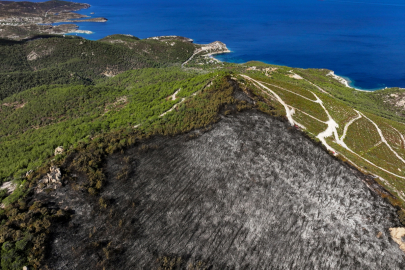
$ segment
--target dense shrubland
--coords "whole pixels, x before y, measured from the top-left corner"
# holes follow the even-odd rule
[[[193,53],[195,45],[191,43],[173,39],[172,43],[155,40],[139,40],[132,38],[135,42],[130,47],[103,42],[91,41],[74,37],[53,37],[51,38],[42,38],[21,42],[1,42],[0,59],[0,99],[36,86],[55,84],[96,84],[97,80],[110,76],[114,76],[127,70],[154,67],[165,67],[182,63]]]
[[[89,140],[96,135],[125,127],[131,129],[136,125],[156,121],[161,114],[167,111],[183,97],[189,96],[203,88],[212,78],[214,74],[199,75],[194,73],[184,72],[177,68],[166,68],[164,69],[144,69],[129,71],[97,85],[93,86],[65,86],[57,85],[36,87],[22,92],[5,99],[0,104],[0,124],[2,128],[0,132],[0,179],[4,180],[13,175],[17,177],[38,166],[47,158],[53,154],[53,149],[60,145],[67,149],[75,145],[80,140]],[[180,89],[177,100],[167,98]],[[163,119],[171,117],[167,115]]]
[[[168,114],[158,119],[147,119],[141,129],[127,128],[122,128],[109,132],[105,132],[91,139],[88,137],[76,143],[74,148],[53,161],[49,161],[29,175],[20,187],[19,196],[8,197],[3,202],[7,204],[5,209],[0,210],[0,216],[2,221],[0,229],[0,243],[2,247],[2,268],[18,269],[27,264],[38,268],[45,254],[45,244],[49,236],[51,224],[69,218],[69,213],[54,207],[42,207],[40,202],[34,202],[30,200],[33,190],[41,176],[46,173],[51,163],[62,167],[64,171],[64,180],[70,181],[69,176],[73,173],[84,175],[85,179],[78,188],[85,190],[91,196],[97,195],[105,183],[106,179],[103,169],[103,162],[106,156],[126,148],[140,143],[151,136],[164,135],[174,135],[200,128],[206,128],[219,119],[218,113],[223,108],[236,102],[233,96],[235,84],[223,73],[215,79],[210,87],[202,89],[200,85],[206,85],[207,75],[202,75],[200,84],[196,84],[196,90],[201,90],[199,94],[185,101],[175,113]],[[106,205],[104,201],[100,199],[100,206]],[[142,80],[138,70],[137,79]],[[148,87],[144,93],[148,93],[150,89]],[[59,130],[59,135],[64,130]],[[195,77],[193,83],[197,82]]]
[[[33,190],[41,176],[46,173],[50,165],[47,161],[52,155],[55,147],[61,145],[70,150],[66,163],[62,163],[66,155],[58,156],[51,162],[61,165],[65,164],[65,170],[76,171],[86,176],[86,182],[81,185],[90,195],[96,195],[102,188],[106,181],[102,166],[103,158],[107,155],[134,144],[138,141],[156,134],[175,134],[206,126],[216,120],[219,109],[222,104],[233,101],[231,88],[224,86],[229,82],[221,74],[200,74],[193,72],[185,72],[176,67],[159,68],[184,61],[194,49],[194,45],[176,40],[173,46],[154,40],[139,41],[135,38],[130,38],[132,48],[73,38],[51,38],[22,43],[14,42],[3,42],[1,56],[0,92],[1,96],[0,119],[0,177],[2,181],[13,178],[21,178],[30,168],[35,171],[23,180],[16,180],[18,187],[9,197],[3,190],[0,197],[5,206],[0,212],[1,219],[0,238],[2,261],[2,269],[20,269],[25,265],[38,267],[45,254],[46,243],[52,223],[69,217],[67,212],[30,200]],[[205,88],[217,75],[221,76],[212,86],[190,100],[186,100],[178,109],[177,113],[170,113],[161,118],[159,116],[181,100]],[[107,80],[101,73],[110,71],[119,75]],[[27,56],[33,52],[39,56],[28,62]],[[180,89],[174,101],[170,96]],[[132,127],[141,124],[137,130]]]

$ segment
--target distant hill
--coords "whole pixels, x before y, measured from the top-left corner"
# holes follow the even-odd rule
[[[78,10],[90,8],[90,4],[77,3],[68,1],[52,0],[51,1],[39,2],[17,1],[0,1],[0,38],[4,38],[14,40],[19,40],[28,39],[40,34],[64,34],[78,31],[78,26],[72,23],[77,22],[106,22],[107,18],[91,18],[88,16],[72,12]],[[69,24],[51,25],[54,23],[61,23],[62,21]]]
[[[102,78],[114,76],[127,70],[151,67],[162,67],[171,65],[180,64],[188,59],[193,53],[196,45],[180,39],[174,38],[169,43],[151,39],[140,40],[137,38],[120,35],[103,38],[100,42],[86,40],[81,38],[71,37],[64,38],[60,37],[43,38],[39,37],[33,40],[21,42],[11,43],[4,41],[0,52],[0,99],[35,86],[54,84],[82,84],[89,85]]]

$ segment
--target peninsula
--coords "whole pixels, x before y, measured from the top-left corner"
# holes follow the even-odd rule
[[[78,30],[79,27],[73,23],[82,22],[106,22],[107,18],[92,18],[88,16],[76,13],[73,11],[90,8],[89,4],[76,3],[66,1],[52,0],[52,1],[33,3],[35,2],[26,2],[0,1],[0,37],[15,40],[27,39],[39,34],[62,34],[76,32],[87,33],[91,33],[90,31]],[[66,24],[54,25],[54,23],[68,23]]]

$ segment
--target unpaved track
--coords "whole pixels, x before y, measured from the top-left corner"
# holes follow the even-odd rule
[[[182,100],[174,105],[172,108],[165,112],[160,115],[160,117],[161,117],[172,111],[182,103],[185,101],[185,98],[182,98]]]
[[[389,127],[393,128],[400,136],[401,138],[403,145],[402,143],[402,148],[405,148],[405,138],[401,132],[400,132],[395,128],[391,126]]]
[[[304,111],[294,107],[290,105],[288,105],[289,107],[306,115],[309,117],[313,118],[315,120],[322,123],[327,124],[327,122],[321,120],[305,112]]]
[[[181,67],[184,68],[184,64],[185,66],[194,56],[203,51],[204,50],[198,49],[192,54],[192,56],[183,63],[182,63]]]
[[[383,143],[385,143],[392,153],[399,159],[404,163],[405,163],[405,160],[394,150],[392,148],[388,143],[383,134],[381,130],[376,123],[369,118],[363,114],[361,112],[361,115],[371,122],[376,128],[380,136]]]
[[[352,119],[345,125],[343,134],[340,139],[342,141],[344,141],[345,138],[348,130],[349,126],[355,122],[355,121],[360,119],[363,116],[356,110],[355,110],[358,114],[358,116],[357,117]]]
[[[328,95],[331,96],[332,96],[331,94],[323,89],[317,85],[306,79],[302,77],[303,79],[304,80],[308,82],[309,83],[314,86],[323,93]],[[296,75],[297,75],[296,73],[292,72],[290,73],[292,73]]]
[[[300,94],[294,92],[279,86],[265,82],[262,82],[270,86],[276,87],[283,90],[291,93],[295,95],[300,96],[300,97],[305,99],[309,101],[317,103],[317,100],[313,100]]]
[[[335,142],[342,147],[359,158],[363,160],[369,164],[393,176],[397,177],[401,179],[405,179],[405,177],[399,175],[383,168],[377,165],[365,158],[361,156],[348,147],[344,142],[342,138],[339,138],[337,130],[338,126],[336,122],[331,116],[328,111],[325,107],[322,101],[314,92],[310,91],[315,97],[317,101],[312,101],[319,103],[322,107],[327,115],[329,120],[326,123],[328,126],[326,130],[320,133],[316,136],[322,143],[325,147],[335,155],[340,155],[344,157],[350,161],[350,160],[341,153],[337,151],[327,143],[325,138],[332,136],[334,136]],[[286,110],[286,114],[289,122],[301,126],[303,126],[293,119],[289,107],[276,93],[265,86],[259,81],[255,80],[250,77],[246,75],[240,75],[244,78],[253,82],[257,85],[261,87],[274,95],[279,102],[283,105]],[[399,197],[403,200],[405,200],[405,196],[398,189],[394,187],[385,179],[379,176],[376,176],[392,190],[396,192]],[[383,142],[386,143],[393,153],[398,157],[400,156],[389,146],[377,124],[376,124],[358,111],[356,111],[364,117],[371,121],[376,127],[380,135]],[[323,92],[325,91],[321,88],[309,81],[308,81],[319,89]],[[350,126],[352,120],[346,124],[347,128]],[[351,161],[352,164],[357,164],[355,163]],[[400,161],[403,161],[402,157]]]
[[[287,118],[290,124],[294,126],[295,122],[292,117],[290,109],[289,109],[287,104],[272,90],[264,85],[260,82],[256,80],[255,80],[250,77],[246,75],[240,75],[243,77],[253,82],[257,85],[258,85],[263,89],[264,89],[273,94],[273,95],[279,102],[279,103],[283,105],[285,109]]]

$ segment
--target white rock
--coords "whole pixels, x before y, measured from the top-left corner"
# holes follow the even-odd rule
[[[64,148],[61,146],[59,146],[55,149],[54,154],[55,156],[63,153],[64,152]]]

